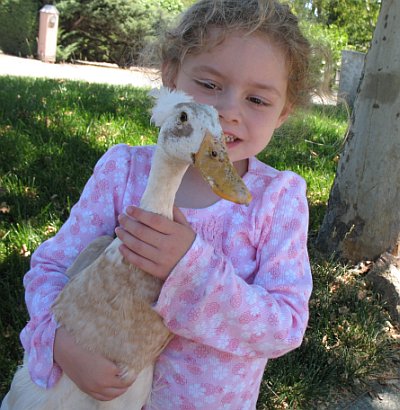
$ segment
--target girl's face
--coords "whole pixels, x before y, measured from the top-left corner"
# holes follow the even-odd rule
[[[287,99],[288,76],[285,59],[281,50],[267,39],[257,35],[243,36],[238,33],[227,38],[220,44],[208,51],[195,55],[188,54],[185,58],[178,73],[172,81],[164,78],[165,85],[182,90],[193,96],[197,102],[211,105],[215,107],[219,114],[221,125],[226,136],[229,155],[233,162],[246,162],[246,159],[259,153],[269,142],[275,129],[279,127],[288,116],[290,109]]]

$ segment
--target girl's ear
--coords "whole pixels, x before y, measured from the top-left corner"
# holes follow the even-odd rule
[[[172,63],[168,62],[170,63],[163,63],[161,69],[161,75],[163,86],[167,87],[171,89],[176,89],[175,79],[176,77],[176,70]]]

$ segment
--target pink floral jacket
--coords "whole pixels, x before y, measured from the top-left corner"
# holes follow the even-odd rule
[[[173,270],[164,285],[155,308],[162,317],[167,327],[176,335],[160,356],[156,364],[151,401],[145,408],[216,410],[227,409],[242,410],[255,408],[263,372],[269,358],[276,358],[301,345],[308,319],[308,305],[312,284],[307,248],[308,212],[304,182],[297,174],[287,171],[280,172],[262,163],[255,158],[250,158],[248,171],[243,179],[254,197],[249,207],[245,207],[222,200],[205,209],[181,209],[197,234],[195,241],[190,249]],[[72,208],[70,217],[54,237],[44,242],[33,254],[30,271],[23,277],[30,320],[21,333],[21,341],[26,351],[31,378],[40,386],[51,389],[61,376],[61,370],[53,361],[53,343],[57,325],[51,311],[51,305],[68,280],[64,273],[82,250],[95,238],[101,235],[113,235],[118,216],[130,204],[138,205],[146,184],[154,147],[132,147],[122,144],[113,147],[99,160],[76,205]]]

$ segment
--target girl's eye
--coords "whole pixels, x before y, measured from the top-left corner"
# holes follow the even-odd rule
[[[257,97],[249,97],[248,100],[253,103],[257,105],[263,106],[267,106],[268,104],[263,100]]]
[[[207,82],[205,84],[204,82],[204,87],[209,88],[207,89],[211,89],[213,90],[217,88],[215,84]]]
[[[214,83],[210,81],[206,81],[196,80],[196,83],[205,88],[210,89],[208,90],[213,90],[217,89],[217,85]]]

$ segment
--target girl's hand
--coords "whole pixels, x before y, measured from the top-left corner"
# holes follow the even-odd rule
[[[121,214],[118,219],[120,223],[120,227],[116,228],[116,233],[118,237],[124,244],[119,248],[123,256],[129,263],[158,278],[165,280],[175,266],[188,250],[197,236],[179,209],[174,206],[174,222],[165,217],[154,213],[148,212],[136,207],[131,206],[127,208],[127,214]]]
[[[57,329],[54,344],[54,360],[77,386],[81,390],[95,399],[103,401],[109,401],[121,395],[128,390],[134,380],[126,378],[122,379],[119,374],[120,370],[117,365],[100,355],[86,350],[77,344],[73,336],[62,327]]]

